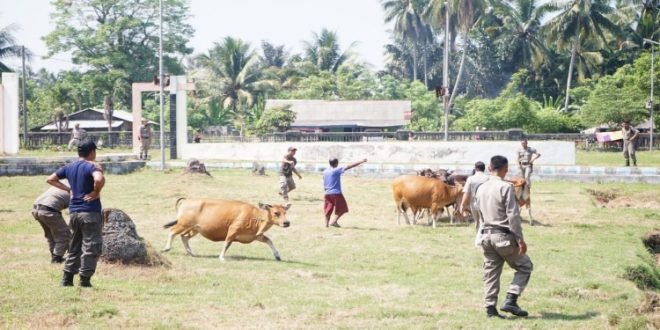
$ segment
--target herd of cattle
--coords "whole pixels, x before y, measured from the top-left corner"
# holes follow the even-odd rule
[[[198,234],[214,242],[225,241],[220,257],[223,262],[227,250],[233,242],[250,243],[256,240],[269,246],[276,260],[281,260],[280,255],[273,243],[264,233],[274,225],[288,228],[290,224],[285,214],[290,206],[262,204],[255,206],[245,202],[214,199],[181,199],[176,202],[176,220],[166,224],[163,228],[171,228],[164,252],[169,251],[174,237],[179,235],[188,255],[194,256],[189,244],[189,239]],[[462,190],[469,176],[442,169],[435,171],[426,168],[415,175],[401,175],[392,181],[392,190],[399,224],[401,215],[405,218],[407,224],[411,224],[407,210],[412,210],[413,224],[426,213],[429,219],[428,221],[435,229],[437,220],[446,208],[451,224],[456,217],[460,222],[468,220],[458,211],[463,195]],[[529,186],[523,178],[515,177],[507,180],[514,185],[516,197],[519,207],[527,206],[530,224],[532,223]],[[449,213],[449,207],[453,207],[453,211]]]

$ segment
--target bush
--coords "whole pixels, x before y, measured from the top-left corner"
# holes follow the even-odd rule
[[[660,272],[653,257],[650,255],[645,256],[640,256],[644,263],[638,265],[625,267],[625,272],[623,277],[633,282],[640,289],[645,290],[649,289],[656,290],[660,290]]]

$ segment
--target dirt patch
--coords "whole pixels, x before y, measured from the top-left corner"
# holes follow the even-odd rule
[[[591,196],[593,201],[600,207],[615,208],[643,208],[660,210],[660,200],[656,194],[652,194],[648,192],[635,194],[631,196],[622,195],[618,192],[614,190],[606,190],[586,189],[586,192]]]

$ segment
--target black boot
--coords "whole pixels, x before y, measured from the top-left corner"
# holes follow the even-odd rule
[[[61,283],[61,286],[64,287],[73,286],[73,281],[74,275],[75,274],[64,271],[63,276]]]
[[[91,277],[81,276],[80,277],[79,286],[82,287],[92,287],[91,281]]]
[[[489,318],[494,317],[502,319],[505,319],[506,317],[502,315],[499,314],[495,306],[487,306],[486,309],[487,317]]]
[[[518,306],[517,301],[518,295],[510,293],[507,293],[506,299],[503,306],[500,308],[502,311],[511,313],[517,316],[525,317],[528,316],[528,312],[522,309]]]
[[[63,256],[53,255],[52,254],[51,263],[54,264],[58,263],[62,263],[64,262],[64,258]]]
[[[630,166],[630,161],[628,160],[625,161],[625,166]]]

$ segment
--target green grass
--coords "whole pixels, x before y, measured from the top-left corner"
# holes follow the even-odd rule
[[[622,152],[604,151],[591,151],[577,150],[576,155],[576,165],[585,166],[623,166],[625,162]],[[636,151],[637,163],[639,167],[660,167],[660,151],[656,150],[652,152],[645,150],[640,151]]]
[[[0,324],[7,328],[77,327],[82,328],[355,328],[576,329],[633,328],[645,325],[648,316],[635,313],[644,293],[623,277],[626,267],[639,264],[638,255],[644,252],[640,237],[660,224],[657,217],[647,215],[660,213],[657,185],[580,184],[557,182],[537,182],[533,194],[534,216],[539,225],[531,227],[525,221],[524,230],[535,269],[529,286],[518,302],[531,313],[527,319],[491,320],[484,317],[480,250],[473,246],[474,228],[470,225],[450,225],[445,221],[438,227],[396,225],[389,180],[344,176],[343,185],[351,211],[340,221],[344,228],[323,228],[321,179],[318,174],[304,173],[297,190],[291,193],[293,205],[289,212],[290,228],[273,227],[268,233],[282,255],[283,262],[275,262],[266,244],[232,245],[224,263],[217,259],[222,245],[196,236],[190,244],[199,257],[187,257],[178,238],[165,256],[174,264],[171,268],[132,267],[101,263],[90,290],[58,287],[62,266],[51,266],[43,233],[28,211],[35,197],[46,188],[45,177],[0,177],[0,196],[5,196],[0,210],[0,258],[3,268],[0,284]],[[174,218],[174,203],[178,197],[212,197],[238,199],[253,202],[277,202],[277,176],[256,177],[242,170],[212,171],[213,177],[181,175],[180,170],[165,171],[146,170],[128,175],[108,175],[102,198],[104,207],[121,208],[134,219],[140,235],[157,248],[164,246],[168,232],[161,227]],[[586,189],[619,191],[618,197],[605,208],[593,201]],[[505,267],[500,305],[513,271]]]
[[[577,150],[576,155],[576,165],[585,166],[623,166],[624,162],[623,156],[621,152],[589,151]],[[660,151],[648,152],[650,151],[637,151],[638,166],[649,167],[660,167]],[[43,157],[62,156],[75,155],[75,152],[63,151],[57,151],[46,149],[38,149],[28,150],[22,149],[18,152],[20,156],[34,156]],[[120,148],[104,148],[98,151],[98,155],[122,153],[132,153],[132,149]],[[160,160],[160,149],[151,149],[150,154],[152,160]],[[165,149],[166,159],[169,159],[169,149]],[[543,156],[548,158],[548,155]]]

